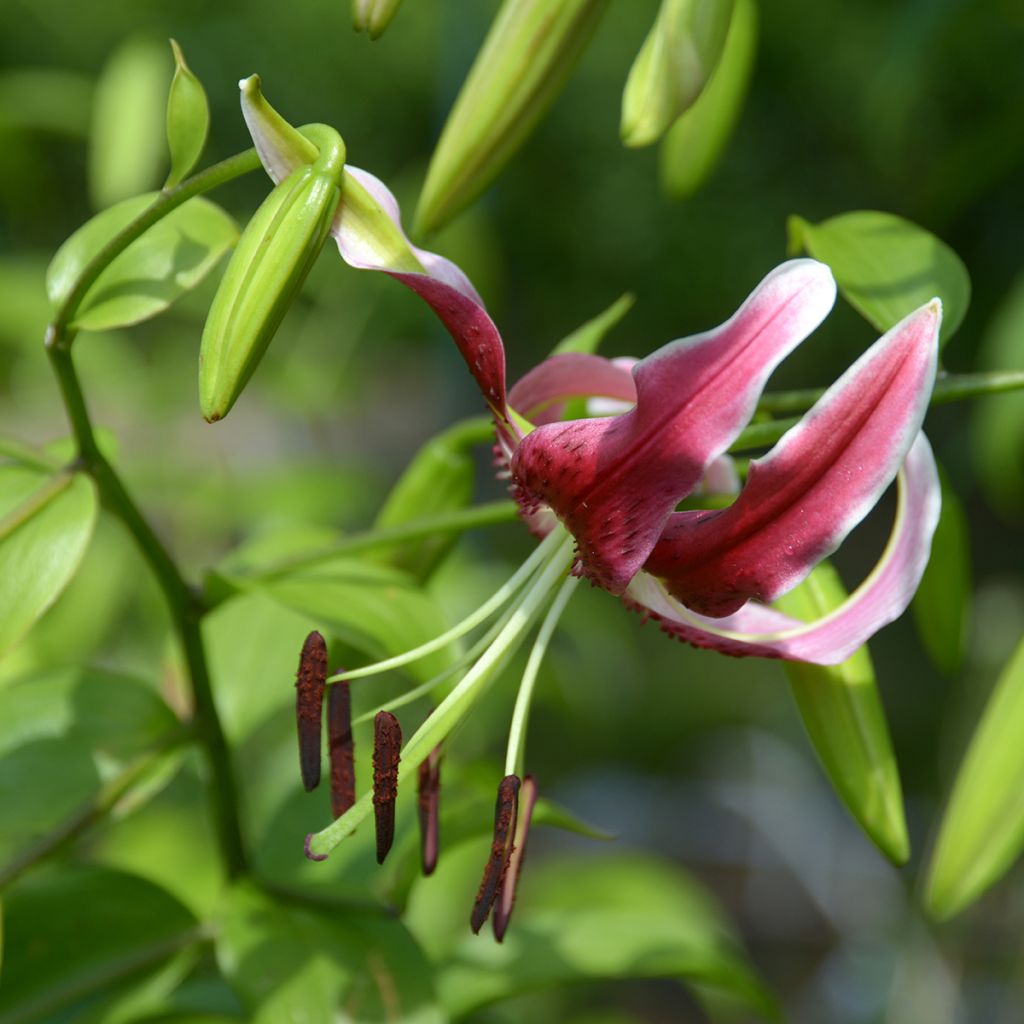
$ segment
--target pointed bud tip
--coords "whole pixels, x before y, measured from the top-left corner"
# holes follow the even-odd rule
[[[253,74],[246,78],[240,79],[238,84],[242,93],[247,96],[251,96],[259,94],[261,87],[261,80],[259,74]]]

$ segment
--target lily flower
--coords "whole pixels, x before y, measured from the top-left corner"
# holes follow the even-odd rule
[[[488,601],[445,634],[415,650],[344,674],[349,682],[405,665],[494,620],[490,629],[446,675],[463,675],[402,750],[401,777],[417,770],[463,717],[535,624],[543,619],[515,704],[505,768],[506,777],[522,778],[526,722],[537,672],[559,616],[581,577],[606,590],[684,641],[732,655],[756,655],[836,665],[905,610],[926,566],[941,501],[936,466],[921,428],[935,376],[941,304],[934,299],[892,328],[860,357],[766,456],[752,461],[746,484],[727,509],[677,512],[677,505],[710,478],[731,478],[725,455],[751,417],[773,368],[822,322],[835,302],[836,286],[827,266],[809,259],[790,260],[768,273],[735,314],[715,329],[670,343],[635,363],[573,352],[551,357],[507,390],[503,340],[470,281],[454,264],[407,242],[394,197],[376,177],[347,166],[342,201],[331,230],[343,259],[353,267],[386,272],[422,297],[449,331],[495,420],[498,460],[529,526],[542,541],[521,569]],[[802,623],[772,608],[771,602],[804,579],[866,515],[895,478],[899,489],[894,531],[879,562],[844,604],[816,622]],[[314,147],[270,109],[250,82],[243,84],[243,110],[265,167],[276,182],[316,154]],[[368,793],[340,819],[307,839],[307,853],[320,858],[356,828],[373,807]],[[568,401],[581,398],[608,415],[562,420]],[[437,687],[439,676],[387,706],[393,708]],[[488,885],[482,903],[493,904],[496,886]]]

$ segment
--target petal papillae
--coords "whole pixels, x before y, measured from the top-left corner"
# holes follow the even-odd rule
[[[620,416],[543,425],[526,437],[517,449],[512,468],[523,493],[536,503],[549,505],[578,540],[579,571],[607,590],[620,595],[648,557],[675,505],[695,488],[708,464],[728,447],[748,421],[770,373],[826,316],[835,300],[835,285],[828,267],[811,260],[795,260],[781,265],[766,277],[731,319],[714,330],[671,343],[637,364],[633,371],[637,394],[636,408]]]
[[[941,307],[936,299],[903,320],[866,351],[764,458],[751,462],[747,484],[734,503],[722,511],[673,513],[644,568],[664,580],[669,593],[693,610],[712,617],[730,615],[752,598],[767,602],[797,585],[819,561],[831,554],[874,505],[895,476],[921,427],[935,375]]]

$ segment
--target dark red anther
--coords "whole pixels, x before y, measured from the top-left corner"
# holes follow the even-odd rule
[[[441,748],[437,745],[420,765],[418,779],[418,814],[421,838],[421,853],[423,874],[428,876],[433,873],[437,863],[439,847],[439,804]]]
[[[296,712],[301,776],[304,787],[308,792],[315,789],[320,782],[321,763],[322,706],[327,670],[327,650],[325,640],[319,632],[313,631],[307,637],[303,645],[296,681]]]
[[[495,939],[501,942],[508,927],[515,901],[516,891],[519,877],[525,857],[528,833],[532,815],[538,792],[537,784],[533,776],[527,775],[523,780],[519,795],[519,802],[515,837],[498,895],[495,902],[492,922]]]
[[[379,711],[375,719],[375,733],[373,757],[373,800],[375,813],[377,858],[379,865],[383,862],[392,845],[394,837],[395,809],[402,735],[398,720],[389,712]]]
[[[499,785],[496,804],[494,831],[491,848],[471,916],[471,926],[474,933],[478,933],[488,916],[498,894],[511,856],[516,827],[518,799],[520,781],[517,775],[507,775]]]
[[[331,800],[333,816],[337,819],[355,803],[355,779],[354,746],[351,723],[351,701],[349,684],[345,679],[331,685],[328,694],[327,720],[331,781]]]

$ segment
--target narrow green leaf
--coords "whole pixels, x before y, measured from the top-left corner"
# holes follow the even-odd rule
[[[957,776],[936,843],[925,888],[925,901],[929,911],[936,919],[945,919],[963,910],[1002,875],[1024,847],[1024,703],[1024,643],[1023,639],[1002,672],[971,740]]]
[[[624,144],[631,147],[642,147],[657,141],[675,120],[693,105],[704,89],[721,56],[733,11],[733,0],[663,0],[657,17],[630,70],[623,95],[620,132]]]
[[[967,639],[971,597],[971,567],[969,531],[965,511],[945,472],[939,467],[942,490],[942,512],[932,543],[930,559],[913,601],[913,613],[919,635],[930,658],[939,670],[949,675],[957,672],[963,660]]]
[[[683,199],[695,193],[711,175],[727,145],[740,115],[755,60],[757,39],[757,8],[754,0],[736,0],[722,55],[707,84],[690,109],[681,115],[667,133],[660,153],[660,173],[664,189],[672,198]]]
[[[555,99],[578,62],[608,0],[504,0],[451,111],[431,160],[415,218],[419,232],[435,230],[468,205],[493,181]]]
[[[83,298],[71,326],[76,329],[103,330],[137,323],[160,314],[185,292],[197,286],[239,236],[235,223],[221,208],[202,197],[194,197],[154,225],[117,257],[101,274]],[[158,193],[151,193],[130,198],[92,218],[64,242],[48,267],[46,283],[50,303],[57,308],[70,293],[83,269],[115,236],[149,206]]]
[[[1017,394],[989,398],[977,404],[974,413],[972,436],[974,460],[987,498],[1006,521],[1019,522],[1024,506],[1024,402]],[[1004,367],[1024,368],[1024,274],[1020,274],[986,330],[979,351],[979,366],[993,370]]]
[[[587,321],[564,338],[552,349],[551,356],[570,352],[595,353],[605,337],[625,316],[635,303],[635,296],[631,293],[624,293],[606,309],[593,318]]]
[[[74,574],[84,554],[95,524],[97,505],[95,489],[90,479],[80,474],[59,473],[51,476],[22,466],[8,465],[0,467],[0,580],[0,654],[6,652],[54,602]]]
[[[844,298],[880,332],[886,331],[915,309],[937,296],[943,301],[943,319],[939,344],[947,343],[959,326],[968,308],[970,296],[970,279],[962,261],[945,243],[926,230],[898,216],[880,211],[856,211],[839,215],[815,225],[797,216],[790,217],[788,224],[789,248],[794,255],[802,249],[830,266]]]
[[[478,421],[469,421],[470,430],[467,435],[467,424],[458,424],[428,440],[415,455],[387,497],[374,525],[374,529],[388,529],[421,519],[467,507],[472,499],[475,468],[471,445],[479,438]],[[458,534],[450,533],[401,543],[377,553],[381,559],[421,580],[427,579],[458,539]],[[494,435],[487,424],[485,435]]]
[[[607,831],[580,818],[563,806],[541,796],[536,802],[532,818],[533,825],[542,825],[559,829],[594,840],[603,841],[611,841],[617,838],[616,834]]]
[[[165,189],[175,186],[192,170],[204,149],[209,129],[209,106],[205,91],[200,81],[188,67],[179,44],[173,38],[170,42],[176,67],[168,95],[166,117],[167,140],[171,159],[171,168],[164,185]]]
[[[835,790],[870,839],[894,864],[905,864],[910,851],[897,766],[870,656],[866,645],[839,666],[821,666],[792,662],[783,662],[795,701],[812,743]],[[836,608],[847,597],[839,577],[828,563],[821,563],[801,585],[774,602],[779,609],[805,622],[822,616]]]
[[[114,52],[103,69],[95,89],[89,156],[89,188],[94,207],[102,209],[156,185],[160,167],[164,159],[163,121],[166,92],[166,60],[163,45],[153,39],[135,38],[125,43]]]
[[[58,872],[27,879],[4,897],[6,943],[3,986],[0,990],[0,1023],[81,1019],[84,1012],[138,984],[185,947],[201,940],[194,917],[179,903],[159,887],[129,874],[96,868],[70,866]]]

